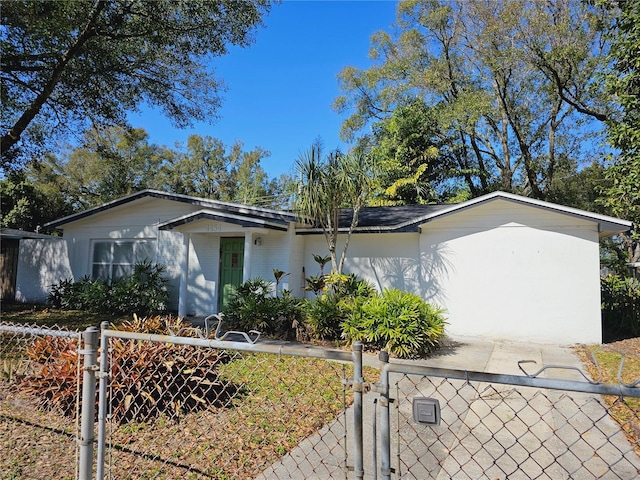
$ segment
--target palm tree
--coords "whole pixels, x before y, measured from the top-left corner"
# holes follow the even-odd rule
[[[329,256],[324,257],[313,253],[313,257],[315,261],[319,264],[321,271],[321,276],[325,275],[324,274],[324,267],[330,260],[331,262],[331,257]]]
[[[359,148],[346,155],[336,150],[323,159],[321,142],[315,142],[308,151],[301,155],[296,162],[299,178],[298,190],[292,205],[302,221],[313,223],[321,228],[325,237],[334,273],[342,273],[351,234],[357,225],[359,211],[366,201],[370,193],[372,182],[372,164],[368,155]],[[338,261],[336,250],[339,229],[339,216],[341,208],[353,208],[353,214],[348,229],[344,248]]]
[[[278,269],[273,269],[273,273],[276,281],[276,289],[275,287],[276,298],[278,295],[278,289],[279,285],[283,278],[290,274]]]

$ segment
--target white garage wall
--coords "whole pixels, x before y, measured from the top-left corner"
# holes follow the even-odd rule
[[[448,310],[449,321],[448,332],[455,335],[471,335],[563,344],[601,342],[598,232],[595,223],[527,206],[518,205],[500,200],[476,207],[424,225],[421,241],[423,251],[440,251],[447,268],[439,278],[442,303]]]

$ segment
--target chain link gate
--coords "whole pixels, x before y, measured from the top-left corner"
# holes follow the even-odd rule
[[[262,341],[258,343],[221,341],[203,337],[202,332],[192,337],[157,335],[111,330],[104,325],[101,334],[98,417],[97,478],[318,478],[347,478],[353,469],[357,478],[362,478],[362,433],[361,415],[350,413],[354,428],[347,425],[347,408],[361,412],[362,394],[362,346],[357,346],[352,352],[285,343]]]
[[[640,398],[638,383],[612,385],[537,377],[546,368],[567,368],[563,367],[546,367],[532,375],[502,375],[389,362],[387,354],[381,352],[381,381],[373,387],[380,394],[373,399],[379,412],[380,432],[379,465],[374,462],[373,479],[380,473],[383,479],[399,478],[470,479],[565,479],[615,478],[631,480],[640,477],[640,445],[629,442],[623,430],[640,424],[639,411],[628,404],[625,399]],[[615,396],[614,406],[625,409],[627,421],[621,427],[611,419],[609,406],[601,395]]]

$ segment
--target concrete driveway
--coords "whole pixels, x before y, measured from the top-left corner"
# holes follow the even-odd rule
[[[635,479],[640,477],[640,460],[618,426],[610,418],[599,396],[526,387],[515,388],[509,385],[467,384],[463,381],[392,374],[390,381],[392,398],[396,398],[391,409],[391,464],[395,471],[391,478],[486,479],[587,479],[596,478]],[[522,375],[517,361],[527,359],[537,363],[526,364],[527,372],[535,372],[543,366],[565,366],[571,369],[546,369],[540,377],[585,381],[577,370],[583,367],[571,347],[458,337],[449,339],[446,346],[427,359],[416,361],[393,360],[399,363],[415,363],[433,367],[504,374]],[[262,474],[261,479],[284,478],[355,478],[352,471],[344,474],[344,419],[340,418],[305,440]],[[374,478],[374,410],[378,394],[371,391],[364,396],[364,466],[366,479]],[[442,410],[442,426],[434,427],[417,424],[412,420],[412,398],[421,396],[440,398]],[[353,466],[352,413],[350,408],[346,415],[348,465]],[[364,364],[379,367],[377,357],[366,355]],[[380,427],[377,426],[377,443],[380,447]]]

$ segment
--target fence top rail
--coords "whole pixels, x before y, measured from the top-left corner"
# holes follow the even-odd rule
[[[259,353],[266,353],[293,356],[316,358],[348,363],[353,362],[353,352],[327,348],[290,342],[268,341],[260,341],[256,343],[229,341],[222,341],[213,339],[164,335],[124,331],[107,329],[103,329],[101,334],[106,337],[138,340],[213,348],[223,350],[232,350]]]
[[[6,323],[0,323],[0,332],[31,335],[38,336],[51,336],[73,338],[80,338],[82,335],[82,331],[78,331],[41,327],[37,327],[21,325],[17,325]]]
[[[400,363],[383,363],[381,367],[389,373],[409,374],[479,382],[503,384],[515,386],[540,388],[569,391],[640,398],[640,388],[617,384],[605,384],[582,381],[502,374],[450,369]]]

